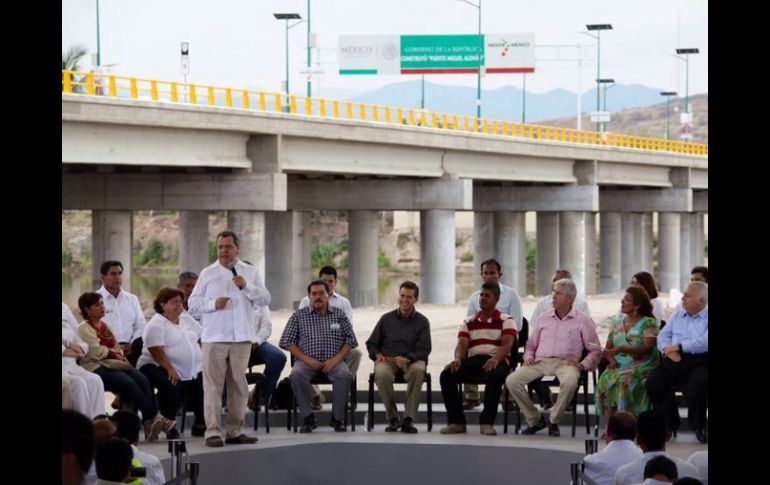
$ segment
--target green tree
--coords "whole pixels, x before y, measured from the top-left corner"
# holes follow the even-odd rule
[[[62,70],[79,71],[80,69],[79,63],[82,57],[86,55],[88,51],[87,48],[79,44],[77,44],[70,47],[67,51],[62,53]],[[83,90],[82,81],[82,77],[77,77],[74,75],[70,75],[70,82],[73,83],[73,92],[83,93]],[[62,90],[64,90],[63,83],[62,85]]]

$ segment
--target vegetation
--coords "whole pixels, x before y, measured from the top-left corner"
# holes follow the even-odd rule
[[[82,57],[86,55],[88,51],[86,47],[82,45],[77,44],[70,47],[66,52],[62,52],[62,70],[79,71],[80,67],[79,63]],[[70,82],[73,83],[73,92],[83,93],[83,88],[82,84],[74,84],[77,83],[82,83],[82,79],[74,75],[70,75]],[[64,86],[62,82],[62,91],[64,90]]]

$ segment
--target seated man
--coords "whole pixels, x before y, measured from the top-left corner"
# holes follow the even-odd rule
[[[440,379],[442,394],[447,413],[448,424],[439,431],[443,434],[466,433],[466,421],[463,409],[462,398],[457,386],[468,377],[481,378],[481,382],[485,384],[484,401],[484,408],[479,420],[481,433],[485,435],[496,435],[494,424],[501,392],[501,386],[509,372],[508,360],[516,335],[516,327],[512,316],[501,312],[495,308],[501,295],[498,283],[487,282],[482,285],[479,297],[480,310],[464,321],[460,328],[453,361],[447,365],[441,374]]]
[[[506,379],[506,384],[523,412],[528,426],[521,434],[533,434],[548,426],[549,436],[560,436],[560,431],[558,426],[577,388],[580,371],[595,369],[601,357],[601,348],[594,323],[589,316],[573,308],[576,295],[575,283],[569,279],[561,279],[553,283],[553,309],[541,314],[533,325],[535,329],[530,335],[526,347],[523,365]],[[545,375],[554,375],[559,379],[560,385],[558,397],[551,411],[550,422],[539,412],[530,399],[526,386],[530,382]],[[580,361],[584,349],[588,351],[587,357]]]
[[[422,385],[426,370],[427,358],[431,350],[430,328],[428,319],[416,310],[414,306],[419,296],[419,287],[411,281],[406,281],[401,284],[399,292],[399,308],[383,315],[378,322],[366,343],[370,358],[375,361],[375,381],[381,398],[385,406],[389,425],[385,430],[392,433],[400,428],[403,433],[418,433],[413,423],[417,413]],[[398,369],[403,371],[407,386],[407,393],[403,423],[400,423],[393,393],[393,383]]]
[[[649,410],[639,414],[637,421],[637,428],[636,441],[643,453],[641,457],[619,468],[615,476],[615,485],[624,485],[639,484],[643,479],[644,470],[648,461],[657,456],[665,456],[672,460],[676,465],[678,477],[697,477],[697,472],[694,466],[670,455],[665,452],[665,444],[671,435],[666,429],[666,423],[665,418],[660,412]]]
[[[297,310],[287,323],[279,343],[280,347],[288,351],[297,359],[293,366],[290,376],[291,386],[300,408],[303,424],[300,433],[310,433],[316,426],[310,403],[312,392],[310,381],[317,373],[325,373],[333,385],[333,401],[331,426],[339,433],[347,430],[343,422],[348,394],[354,377],[343,359],[351,349],[358,346],[351,324],[342,310],[328,305],[330,290],[326,282],[322,280],[315,280],[309,284],[307,290],[311,306]]]
[[[676,385],[683,385],[685,398],[688,404],[688,419],[690,427],[695,430],[698,442],[707,443],[706,419],[708,392],[708,286],[702,282],[696,281],[689,284],[682,298],[682,310],[676,311],[670,318],[668,324],[659,332],[657,345],[663,356],[661,364],[650,372],[646,385],[653,409],[660,409],[670,420],[667,428],[672,429],[678,427],[678,415],[675,411],[675,398],[673,390]]]
[[[632,414],[626,411],[618,411],[609,420],[606,436],[607,446],[601,451],[587,456],[583,459],[584,467],[584,474],[600,485],[613,485],[615,474],[618,468],[640,457],[642,453],[640,449],[634,442],[636,431],[636,419]]]

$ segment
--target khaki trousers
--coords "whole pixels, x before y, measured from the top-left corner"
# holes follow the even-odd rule
[[[204,437],[218,436],[222,438],[222,428],[220,424],[221,405],[223,386],[227,385],[227,415],[225,421],[226,438],[236,437],[242,434],[248,398],[248,386],[245,375],[251,350],[251,341],[232,343],[226,342],[202,343],[204,407],[204,416],[207,427]]]
[[[554,424],[559,424],[577,388],[580,372],[578,368],[567,363],[566,359],[556,358],[545,358],[530,366],[519,366],[515,372],[507,377],[505,384],[523,412],[528,426],[534,426],[540,418],[540,413],[531,400],[526,387],[528,383],[545,375],[555,375],[559,380],[560,384],[558,397],[551,411],[549,421]]]
[[[396,374],[399,369],[395,361],[385,361],[379,364],[376,364],[374,369],[375,381],[380,396],[386,408],[386,417],[388,421],[393,418],[398,416],[397,408],[394,397],[394,382]],[[407,365],[404,375],[407,385],[407,390],[404,417],[410,417],[415,421],[420,400],[420,395],[424,377],[426,370],[426,363],[420,359]]]

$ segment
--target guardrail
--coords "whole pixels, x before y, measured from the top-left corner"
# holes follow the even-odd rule
[[[659,151],[708,156],[708,145],[595,131],[563,128],[464,115],[444,113],[421,109],[290,95],[283,93],[252,90],[123,76],[90,72],[62,70],[62,92],[185,104],[215,106],[334,119],[355,120],[517,137],[538,140],[621,147],[651,151]]]

